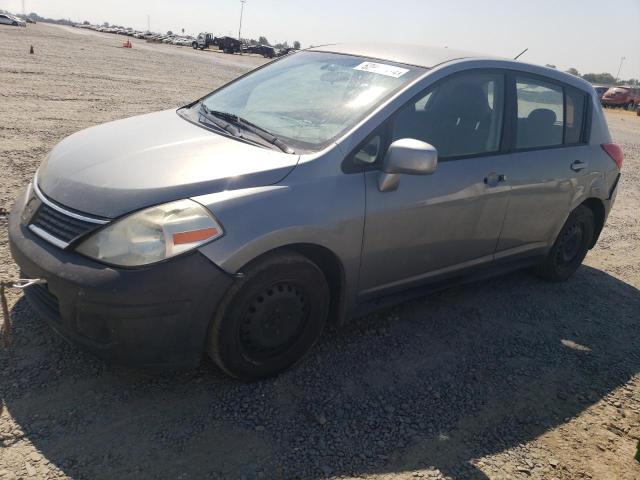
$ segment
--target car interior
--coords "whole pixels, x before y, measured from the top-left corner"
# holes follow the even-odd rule
[[[545,108],[537,108],[529,113],[527,117],[518,119],[517,132],[517,148],[533,148],[543,146],[558,145],[562,143],[563,129],[561,122],[558,122],[557,115],[553,110]]]
[[[478,75],[455,78],[443,83],[418,101],[409,105],[399,112],[394,125],[394,139],[405,138],[415,138],[432,144],[438,151],[439,157],[446,157],[484,153],[498,150],[502,121],[502,85],[497,89],[498,80],[502,76],[490,75]],[[494,95],[496,90],[501,93]]]

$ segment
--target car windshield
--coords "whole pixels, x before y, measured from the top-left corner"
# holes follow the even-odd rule
[[[228,85],[204,98],[203,102],[209,111],[230,113],[248,121],[277,137],[299,151],[313,151],[323,148],[351,128],[369,112],[423,72],[423,68],[354,56],[308,51],[291,55],[258,70]]]

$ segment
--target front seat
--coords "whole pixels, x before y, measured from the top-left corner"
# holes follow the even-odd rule
[[[437,100],[429,111],[430,121],[434,122],[437,126],[434,137],[434,144],[442,157],[476,153],[486,151],[490,129],[491,111],[486,94],[480,85],[469,82],[460,83],[456,82],[438,95]]]

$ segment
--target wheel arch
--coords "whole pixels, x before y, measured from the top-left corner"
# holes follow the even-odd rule
[[[240,273],[248,265],[270,255],[285,251],[293,251],[305,257],[318,266],[324,275],[329,289],[330,297],[329,315],[328,322],[339,325],[343,323],[346,318],[346,277],[344,265],[336,253],[324,246],[312,243],[292,243],[275,248],[264,252],[252,259],[239,269]]]
[[[597,242],[604,225],[606,217],[606,212],[604,204],[601,199],[595,197],[591,197],[583,201],[581,205],[586,207],[590,209],[593,213],[595,222],[594,229],[594,233],[592,241],[589,248],[593,248]]]

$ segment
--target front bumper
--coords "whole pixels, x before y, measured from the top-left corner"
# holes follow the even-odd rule
[[[22,191],[12,210],[9,219],[9,238],[11,251],[14,259],[26,277],[47,279],[47,285],[28,287],[24,294],[36,311],[61,335],[104,359],[129,365],[149,367],[190,367],[200,364],[204,350],[208,325],[221,298],[233,281],[233,277],[220,269],[197,251],[147,267],[128,269],[108,267],[70,251],[61,250],[36,236],[21,223],[20,217],[26,197]]]

